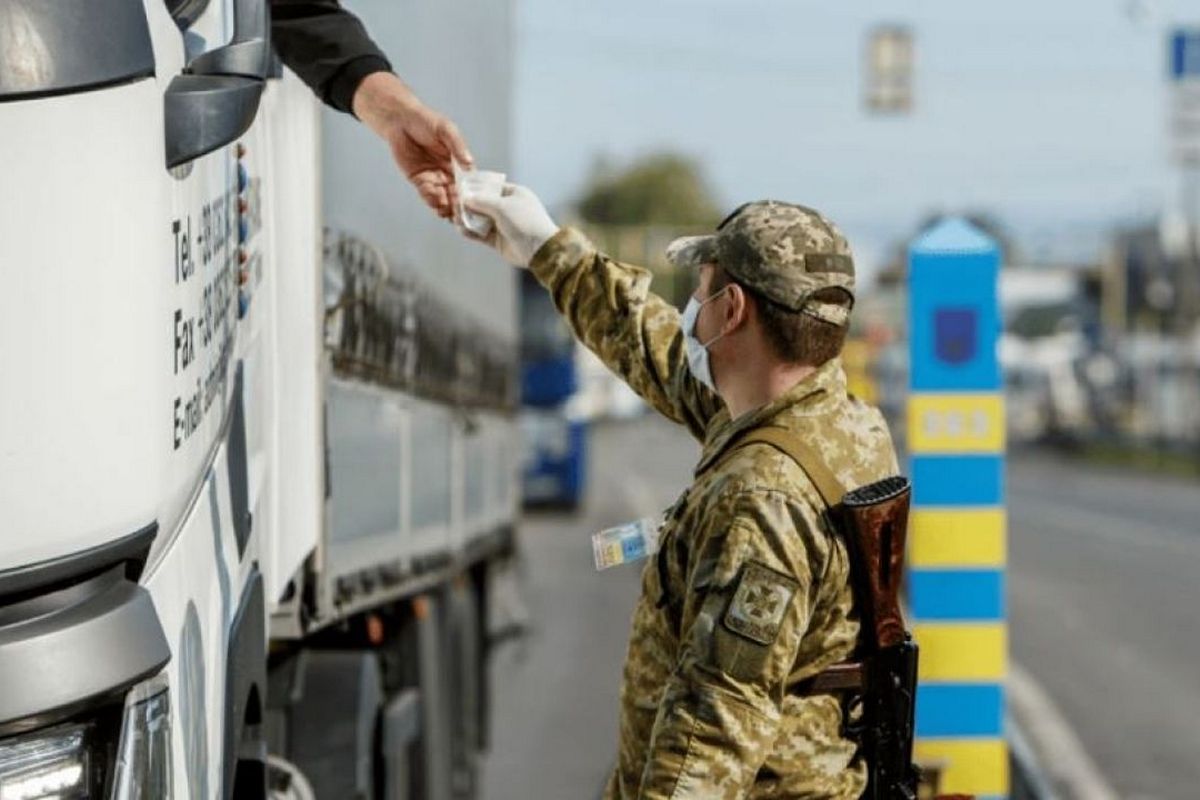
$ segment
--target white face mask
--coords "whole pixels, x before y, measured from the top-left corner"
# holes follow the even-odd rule
[[[689,370],[700,383],[715,392],[716,388],[709,361],[708,347],[725,334],[720,334],[706,343],[701,343],[695,334],[695,328],[701,308],[724,292],[729,285],[700,303],[693,295],[689,300],[681,317],[681,328],[684,334]]]

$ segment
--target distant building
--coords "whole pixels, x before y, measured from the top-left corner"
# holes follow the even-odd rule
[[[1139,331],[1176,332],[1189,332],[1195,327],[1200,314],[1200,266],[1187,257],[1186,248],[1169,247],[1169,238],[1160,224],[1146,224],[1119,231],[1113,238],[1104,273],[1102,313],[1105,326],[1111,331],[1130,333]]]

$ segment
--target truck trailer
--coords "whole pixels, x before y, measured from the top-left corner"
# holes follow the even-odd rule
[[[0,510],[0,798],[466,798],[476,794],[476,765],[488,735],[487,658],[495,587],[512,569],[518,501],[516,290],[511,274],[423,207],[380,142],[349,116],[326,110],[270,50],[267,0],[5,0],[0,5],[0,275]],[[467,131],[480,164],[506,170],[510,159],[513,0],[461,5],[428,0],[353,0],[351,5],[408,82]]]

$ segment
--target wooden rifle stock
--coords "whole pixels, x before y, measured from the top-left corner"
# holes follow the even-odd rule
[[[905,477],[893,476],[845,494],[839,507],[839,523],[850,554],[852,577],[860,604],[861,631],[860,635],[861,655],[867,672],[861,700],[863,711],[859,739],[869,765],[868,787],[864,797],[873,800],[915,800],[920,773],[912,762],[918,654],[918,647],[908,634],[900,608],[899,593],[902,582],[911,484]]]
[[[861,605],[862,639],[869,652],[875,652],[906,642],[907,634],[900,606],[899,594],[903,578],[907,522],[911,496],[911,483],[902,476],[893,476],[847,493],[841,502],[842,530],[847,540],[854,579]]]

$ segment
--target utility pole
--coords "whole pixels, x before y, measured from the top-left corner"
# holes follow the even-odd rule
[[[1172,158],[1179,168],[1182,212],[1186,219],[1188,248],[1176,285],[1181,298],[1177,308],[1176,332],[1182,336],[1192,332],[1200,318],[1200,28],[1182,28],[1174,30],[1169,39],[1169,72],[1173,106],[1171,116]]]
[[[1200,27],[1175,29],[1169,38],[1169,56],[1172,99],[1171,130],[1174,160],[1179,168],[1181,199],[1181,211],[1184,216],[1187,244],[1179,276],[1180,300],[1175,328],[1176,337],[1175,348],[1189,354],[1195,337],[1200,331]],[[1183,379],[1193,392],[1188,405],[1194,407],[1198,399],[1191,371],[1184,365]],[[1200,448],[1200,431],[1193,415],[1192,428],[1194,447]],[[1189,358],[1180,359],[1181,366],[1189,363]]]
[[[1187,272],[1188,278],[1187,317],[1181,321],[1182,333],[1189,333],[1194,330],[1200,317],[1200,163],[1185,163],[1181,168],[1182,190],[1182,209],[1186,219],[1188,234]]]

